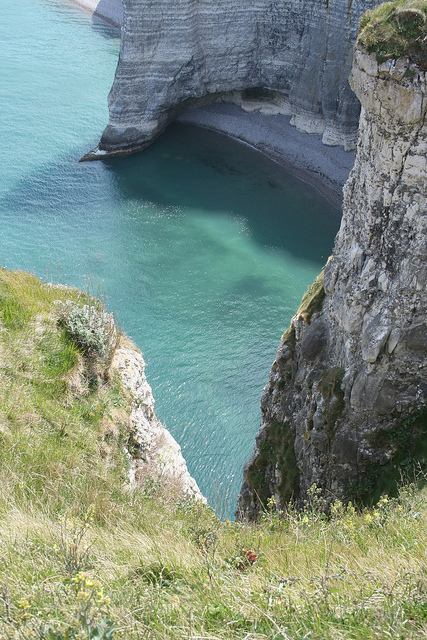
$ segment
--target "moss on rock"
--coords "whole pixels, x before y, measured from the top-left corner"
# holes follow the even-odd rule
[[[275,421],[269,424],[262,441],[258,446],[259,450],[257,456],[248,468],[246,477],[260,503],[261,508],[265,508],[268,500],[272,495],[271,482],[270,478],[276,475],[276,469],[280,474],[280,482],[277,488],[281,503],[285,504],[299,495],[299,474],[294,449],[295,433],[290,429],[288,423]]]
[[[348,497],[364,504],[371,504],[379,499],[382,494],[397,495],[398,488],[404,478],[412,480],[416,477],[420,480],[424,479],[420,484],[425,484],[427,469],[427,406],[425,405],[405,416],[390,430],[381,430],[374,433],[370,439],[370,443],[379,450],[388,451],[392,456],[387,464],[379,466],[370,465],[366,470],[363,476],[354,481],[349,488]]]
[[[303,318],[307,324],[310,324],[313,314],[321,310],[325,296],[324,283],[324,270],[322,270],[313,283],[308,288],[302,299],[300,306],[297,312],[297,315]]]
[[[323,373],[318,382],[318,387],[325,401],[328,402],[328,407],[325,413],[325,430],[331,438],[335,431],[339,419],[344,408],[344,393],[341,388],[341,386],[345,371],[339,367],[333,367]]]
[[[293,353],[295,350],[295,329],[292,323],[289,328],[286,330],[282,336],[282,346],[287,345]]]

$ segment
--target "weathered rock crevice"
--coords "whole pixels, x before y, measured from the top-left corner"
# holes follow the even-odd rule
[[[362,105],[359,134],[355,164],[344,189],[343,217],[333,253],[321,277],[309,291],[279,347],[262,401],[262,423],[252,458],[246,466],[238,506],[238,517],[254,518],[262,505],[254,478],[254,468],[268,490],[263,497],[273,496],[282,507],[291,497],[304,496],[313,482],[322,488],[328,500],[363,496],[381,486],[381,477],[392,477],[391,469],[401,457],[402,441],[396,434],[405,434],[406,458],[422,456],[427,438],[427,357],[427,240],[427,95],[426,74],[405,58],[378,64],[375,57],[357,46],[350,82]],[[294,466],[283,465],[274,449],[267,458],[260,447],[278,423],[287,425],[298,471],[298,478]],[[293,478],[292,488],[285,482],[284,477]]]
[[[292,115],[292,124],[303,131],[322,134],[324,143],[331,145],[341,144],[347,149],[354,148],[360,107],[347,82],[359,19],[365,10],[376,5],[376,0],[355,0],[350,3],[339,1],[325,4],[324,0],[299,0],[290,4],[275,0],[257,0],[251,3],[241,0],[182,0],[178,3],[171,0],[125,0],[120,57],[113,86],[109,98],[110,119],[97,149],[84,158],[93,159],[135,152],[147,146],[185,109],[217,100],[230,101],[267,112]]]

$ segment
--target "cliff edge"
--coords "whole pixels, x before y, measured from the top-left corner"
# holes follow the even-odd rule
[[[360,106],[349,86],[348,78],[360,14],[377,4],[375,0],[356,0],[348,3],[341,0],[331,3],[320,0],[303,0],[286,4],[278,0],[259,0],[249,3],[243,0],[179,0],[124,0],[124,15],[120,55],[114,82],[109,97],[109,123],[97,148],[83,159],[93,159],[135,152],[144,148],[156,139],[171,121],[186,109],[219,100],[235,102],[249,109],[292,115],[292,124],[304,131],[323,134],[323,143],[333,145],[342,144],[347,149],[354,148]]]
[[[120,374],[123,384],[131,392],[132,400],[132,406],[130,418],[132,426],[128,444],[128,453],[130,465],[129,477],[132,486],[147,487],[147,482],[165,486],[169,493],[207,502],[200,491],[196,482],[189,472],[181,452],[181,448],[171,434],[160,422],[157,418],[154,411],[154,400],[151,388],[145,376],[145,363],[141,353],[132,344],[127,342],[116,349],[112,360],[111,367]]]
[[[74,288],[41,283],[36,277],[24,272],[15,272],[2,268],[0,272],[0,442],[5,446],[17,446],[8,443],[31,443],[31,455],[48,460],[57,482],[70,482],[75,494],[81,480],[85,486],[81,494],[89,495],[100,478],[110,477],[111,485],[120,484],[124,490],[137,487],[150,492],[156,490],[178,498],[189,497],[205,502],[194,479],[190,476],[179,445],[155,416],[153,396],[145,375],[145,364],[140,351],[127,337],[117,331],[113,316],[105,310],[99,300]],[[38,461],[25,463],[38,476]],[[67,463],[69,468],[67,475],[61,471]],[[22,446],[18,456],[24,455]]]
[[[389,490],[394,478],[426,453],[427,429],[426,395],[427,311],[427,122],[426,72],[418,64],[406,56],[384,60],[374,52],[369,54],[360,43],[356,47],[350,82],[362,105],[355,164],[344,189],[343,218],[332,255],[322,273],[306,294],[279,347],[261,403],[262,421],[252,458],[245,467],[237,514],[241,518],[253,518],[272,495],[281,507],[291,498],[303,498],[315,482],[327,499],[374,497],[375,491]]]

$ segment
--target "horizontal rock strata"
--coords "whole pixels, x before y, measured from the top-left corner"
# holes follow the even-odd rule
[[[122,0],[95,0],[96,6],[93,12],[96,17],[101,18],[116,27],[121,28],[124,16],[124,9]],[[87,2],[88,0],[79,0],[82,1]]]
[[[321,275],[309,290],[280,345],[262,401],[262,422],[252,458],[246,466],[238,507],[238,516],[252,518],[271,495],[280,506],[299,494],[302,500],[314,482],[322,488],[327,499],[370,496],[398,473],[397,463],[420,456],[427,439],[427,291],[427,95],[426,74],[405,58],[378,64],[375,57],[357,48],[350,82],[362,104],[359,138],[355,163],[344,190],[343,219],[332,256]]]
[[[124,10],[122,0],[69,0],[69,1],[94,15],[96,18],[100,18],[111,25],[120,29],[123,22]]]
[[[251,2],[240,0],[124,0],[124,16],[120,57],[113,86],[109,98],[110,119],[97,150],[85,157],[90,159],[133,152],[142,149],[152,142],[176,116],[192,106],[218,100],[232,101],[263,112],[292,115],[292,124],[304,131],[323,134],[323,143],[353,148],[355,140],[360,106],[347,83],[360,14],[377,3],[373,0],[335,1],[315,0],[255,0]]]

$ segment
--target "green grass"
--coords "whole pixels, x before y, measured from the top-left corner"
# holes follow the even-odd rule
[[[381,63],[390,58],[395,59],[406,56],[423,70],[427,70],[427,2],[420,0],[398,0],[394,2],[387,2],[365,13],[361,20],[358,39],[359,43],[364,46],[369,53],[376,53],[377,62]]]
[[[4,327],[10,330],[14,330],[23,328],[31,317],[31,312],[19,305],[13,297],[4,297],[0,299],[1,319]]]
[[[322,270],[313,283],[308,288],[302,299],[300,306],[297,312],[297,315],[303,317],[306,323],[310,324],[313,314],[320,311],[326,294],[323,286],[324,280],[324,270]]]
[[[284,512],[276,511],[273,500],[268,500],[258,524],[220,522],[209,507],[171,495],[158,482],[148,491],[131,490],[127,483],[127,460],[123,447],[129,437],[130,398],[105,359],[90,359],[67,341],[55,317],[55,299],[85,305],[88,297],[76,291],[46,287],[30,275],[0,270],[1,299],[13,300],[12,308],[25,310],[26,321],[7,326],[2,316],[0,331],[0,638],[17,640],[114,639],[190,639],[194,640],[337,639],[423,638],[427,633],[427,494],[413,485],[402,486],[396,499],[383,497],[372,509],[359,512],[349,505],[334,502],[329,518],[322,513],[322,493],[314,487],[300,513],[289,506]],[[334,375],[326,388],[334,392]]]

